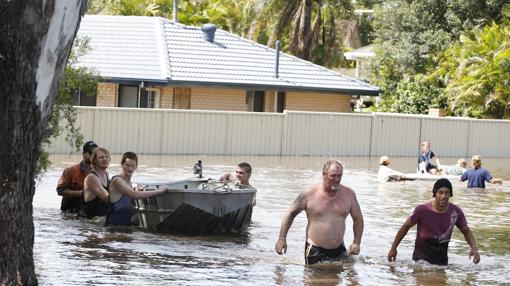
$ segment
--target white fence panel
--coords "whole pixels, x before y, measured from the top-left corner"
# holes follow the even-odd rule
[[[394,114],[373,113],[372,137],[371,150],[370,156],[380,156],[384,155],[391,156],[417,156],[420,138],[421,118],[418,116],[405,116]]]
[[[277,114],[242,112],[244,113],[229,113],[229,121],[225,154],[232,155],[281,155],[283,114]]]
[[[224,112],[169,110],[164,114],[162,133],[162,141],[161,154],[209,154],[214,155],[221,154],[225,154],[226,138],[228,122],[228,113]]]
[[[445,157],[460,157],[465,158],[468,154],[468,145],[469,127],[470,121],[466,119],[454,118],[432,118],[424,116],[422,119],[421,138],[421,142],[425,140],[430,140],[432,149],[438,158]],[[417,154],[420,147],[420,141],[416,146]],[[440,162],[444,164],[450,164],[446,162]],[[455,162],[451,162],[453,165]]]
[[[510,121],[494,120],[472,120],[469,130],[469,136],[467,139],[469,143],[469,157],[473,155],[480,155],[483,157],[510,158]]]
[[[77,112],[78,118],[77,116],[76,127],[80,127],[80,131],[83,136],[85,141],[91,140],[93,139],[94,125],[94,120],[95,108],[80,108]],[[50,145],[44,148],[50,153],[58,153],[62,154],[71,153],[75,152],[68,142],[64,141],[67,134],[68,134],[66,130],[62,130],[62,134],[56,138],[52,139]],[[79,151],[81,153],[81,146]]]
[[[370,132],[371,116],[337,113],[287,112],[284,127],[285,140],[284,141],[283,155],[317,155],[321,156],[336,155],[342,155],[363,156],[367,155],[370,148]]]
[[[116,154],[131,151],[143,154],[199,154],[222,155],[274,155],[355,156],[417,156],[421,141],[426,139],[431,141],[433,150],[441,157],[469,157],[475,154],[479,154],[484,157],[509,158],[510,154],[510,122],[502,120],[482,120],[458,118],[440,118],[421,115],[407,115],[380,113],[364,114],[307,112],[263,113],[215,111],[79,107],[77,124],[86,140],[92,140]],[[65,139],[66,131],[45,148],[51,153],[69,153],[73,151]]]
[[[151,154],[159,153],[159,148],[161,124],[162,113],[158,112],[146,112],[148,110],[131,108],[113,108],[111,109],[97,109],[95,114],[93,139],[98,145],[106,148],[112,153],[122,153],[128,151]]]

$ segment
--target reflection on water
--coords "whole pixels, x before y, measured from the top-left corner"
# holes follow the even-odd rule
[[[399,246],[397,262],[387,263],[386,255],[397,230],[416,205],[431,199],[432,182],[377,183],[376,178],[378,158],[341,158],[345,165],[343,183],[355,189],[365,218],[365,227],[360,254],[342,263],[305,267],[303,253],[306,219],[303,213],[296,218],[288,236],[288,250],[286,255],[280,256],[274,253],[274,244],[278,235],[280,220],[285,210],[298,194],[311,184],[319,181],[322,165],[326,158],[312,157],[231,157],[209,156],[141,156],[141,162],[133,181],[167,181],[191,177],[193,164],[200,158],[204,163],[204,176],[216,178],[226,171],[233,171],[239,161],[251,162],[255,170],[251,182],[258,188],[257,203],[253,213],[253,222],[245,234],[234,236],[192,236],[172,234],[160,234],[136,230],[119,230],[104,228],[102,219],[86,221],[63,215],[59,212],[60,200],[56,194],[55,186],[64,166],[77,162],[80,157],[52,156],[53,165],[38,184],[34,202],[35,237],[34,254],[38,278],[41,285],[170,285],[446,285],[485,285],[504,284],[510,282],[510,167],[509,160],[484,160],[484,164],[493,174],[506,180],[503,186],[490,186],[486,189],[466,189],[464,184],[455,181],[452,201],[462,207],[477,239],[482,260],[477,266],[468,261],[469,247],[457,229],[450,243],[449,257],[450,265],[446,267],[418,264],[411,261],[416,228],[412,229]],[[415,158],[393,158],[392,167],[407,172],[413,172]],[[352,220],[347,221],[346,243],[352,242]],[[120,157],[114,156],[110,174],[118,173]]]

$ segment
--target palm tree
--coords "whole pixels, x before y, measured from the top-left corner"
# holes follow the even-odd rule
[[[482,28],[476,28],[471,32],[463,34],[460,38],[460,43],[455,44],[446,51],[440,59],[439,68],[435,74],[443,78],[447,85],[446,90],[452,110],[455,114],[486,118],[510,118],[510,90],[509,86],[510,62],[510,18],[503,18],[500,24],[494,22]]]
[[[300,58],[326,64],[330,63],[334,54],[339,48],[339,41],[337,33],[337,25],[334,19],[343,18],[350,15],[353,9],[351,1],[347,0],[269,0],[250,29],[249,37],[256,40],[261,40],[264,29],[272,30],[266,43],[270,46],[274,46],[276,40],[280,40],[289,51]]]

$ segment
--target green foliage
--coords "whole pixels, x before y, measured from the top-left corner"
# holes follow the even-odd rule
[[[342,58],[338,28],[337,19],[349,19],[352,15],[353,6],[350,0],[318,0],[314,1],[310,0],[305,1],[299,0],[269,0],[264,6],[262,10],[250,28],[249,37],[255,40],[259,40],[262,38],[267,38],[267,45],[274,46],[277,40],[281,41],[282,50],[288,52],[306,60],[325,66],[337,66]]]
[[[75,150],[79,150],[83,142],[83,136],[76,125],[77,115],[77,111],[74,105],[74,96],[78,91],[83,95],[87,96],[95,95],[97,91],[98,76],[94,71],[77,65],[78,58],[85,54],[89,48],[88,43],[88,39],[84,38],[76,37],[74,41],[64,73],[60,82],[55,104],[48,123],[48,129],[52,134],[43,140],[43,144],[50,144],[50,139],[58,137],[65,129],[66,134],[65,139]],[[48,153],[41,148],[41,154],[36,169],[36,174],[40,174],[44,172],[50,164]]]
[[[439,87],[437,82],[432,79],[427,78],[422,75],[417,75],[417,76],[399,81],[396,85],[391,98],[382,97],[382,101],[379,107],[380,111],[384,111],[397,113],[418,114],[427,114],[430,108],[445,108],[447,100],[443,95],[443,89]]]
[[[435,71],[434,75],[442,79],[446,85],[446,91],[452,111],[455,115],[483,118],[501,118],[510,119],[510,19],[504,18],[499,25],[494,22],[482,28],[478,27],[461,35],[460,42],[454,44],[439,57],[439,68]]]
[[[384,94],[382,106],[387,109],[392,103],[402,102],[401,96],[406,93],[400,92],[401,88],[413,82],[421,82],[421,79],[416,79],[416,75],[422,74],[426,76],[436,68],[436,57],[458,38],[461,32],[471,30],[475,26],[493,19],[499,19],[499,14],[503,5],[509,0],[497,0],[487,1],[475,0],[455,1],[419,0],[394,0],[385,2],[375,10],[374,26],[376,38],[374,41],[376,57],[370,64],[371,78],[372,82],[382,88]],[[436,87],[431,90],[414,88],[412,93],[417,92],[430,92],[434,95],[436,90],[442,90],[442,81],[432,80],[431,84],[437,83]],[[417,101],[415,108],[405,108],[405,110],[414,110],[421,113],[423,103],[418,98],[427,97],[427,93],[417,97]]]

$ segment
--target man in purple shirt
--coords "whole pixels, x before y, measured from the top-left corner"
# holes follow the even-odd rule
[[[434,200],[424,204],[418,205],[411,216],[405,221],[396,235],[388,255],[389,262],[396,260],[398,246],[411,227],[418,224],[418,226],[413,257],[414,261],[424,260],[432,264],[443,265],[448,265],[448,246],[454,226],[457,226],[463,234],[465,239],[472,249],[469,254],[470,260],[472,256],[475,264],[479,263],[480,259],[474,236],[467,224],[466,219],[461,209],[457,206],[448,202],[452,194],[452,185],[448,179],[442,178],[435,182],[433,189],[433,194]]]
[[[493,184],[502,184],[502,180],[497,178],[493,178],[488,170],[481,167],[482,165],[481,157],[478,154],[472,157],[471,164],[472,168],[463,173],[459,180],[463,182],[467,180],[468,182],[467,188],[485,188],[485,183],[486,181]]]

